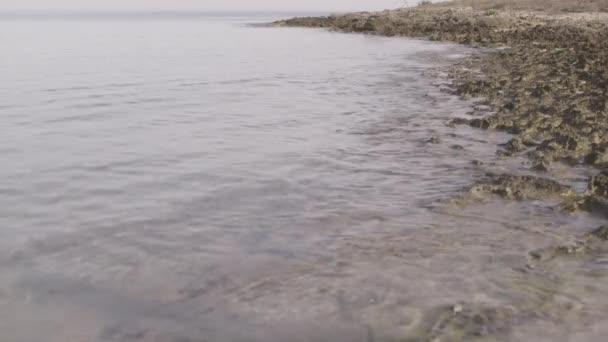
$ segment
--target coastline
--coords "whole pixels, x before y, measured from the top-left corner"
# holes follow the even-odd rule
[[[608,43],[608,15],[585,13],[545,13],[526,11],[481,10],[427,6],[414,7],[373,13],[366,12],[324,17],[295,18],[274,22],[273,26],[322,28],[340,32],[398,36],[459,43],[489,50],[460,60],[449,69],[450,93],[475,101],[475,109],[469,117],[452,120],[448,125],[467,125],[480,129],[505,131],[513,136],[509,142],[497,147],[497,154],[506,158],[525,155],[527,162],[514,174],[489,174],[449,201],[451,205],[464,206],[495,196],[514,201],[552,201],[556,211],[570,213],[584,211],[608,220]],[[495,307],[471,302],[445,307],[425,318],[423,326],[412,340],[474,340],[502,333],[518,322],[540,314],[532,307]],[[590,227],[586,234],[574,236],[571,241],[530,252],[522,271],[536,277],[547,263],[559,263],[562,258],[601,255],[608,250],[608,224],[597,227]],[[586,189],[576,189],[559,178],[556,171],[564,167],[588,168],[592,175],[586,181]]]
[[[448,71],[452,92],[461,97],[479,99],[476,103],[491,109],[490,113],[478,110],[472,113],[472,118],[457,119],[448,124],[465,124],[477,128],[505,131],[513,135],[513,139],[498,149],[497,153],[506,156],[526,155],[531,163],[523,168],[542,176],[492,175],[472,186],[468,194],[496,195],[515,200],[555,198],[556,190],[561,201],[560,209],[572,212],[582,209],[608,218],[608,43],[608,15],[587,13],[553,14],[534,12],[461,9],[419,6],[373,13],[363,12],[336,16],[296,18],[275,22],[274,26],[323,28],[341,32],[400,36],[454,42],[476,47],[492,48],[491,52],[478,54],[457,63]],[[595,175],[589,178],[586,191],[577,191],[556,181],[551,173],[556,163],[593,168]]]

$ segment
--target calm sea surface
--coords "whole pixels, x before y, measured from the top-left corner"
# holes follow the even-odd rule
[[[513,308],[515,319],[485,333],[521,341],[603,340],[602,324],[608,304],[605,260],[574,259],[547,268],[547,277],[523,271],[529,251],[583,232],[597,223],[593,217],[560,215],[547,203],[488,202],[458,209],[444,202],[486,172],[517,170],[522,160],[497,158],[495,145],[507,141],[507,135],[445,125],[449,119],[469,113],[471,105],[441,91],[442,75],[436,71],[472,51],[459,46],[403,39],[333,33],[311,29],[274,28],[251,25],[291,16],[287,14],[82,13],[28,14],[0,14],[0,340],[4,342],[69,342],[150,341],[169,342],[380,341],[414,335],[435,319],[431,313],[449,305]],[[583,176],[565,172],[564,181],[576,184]]]

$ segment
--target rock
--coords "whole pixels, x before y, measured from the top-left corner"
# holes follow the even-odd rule
[[[421,322],[422,326],[411,336],[406,336],[402,341],[464,341],[492,339],[491,337],[499,336],[503,336],[509,333],[519,315],[515,308],[506,306],[502,307],[491,306],[474,303],[466,303],[440,307],[430,311],[426,315]]]
[[[430,138],[425,142],[432,144],[440,144],[441,142],[441,138],[438,136],[434,136]]]
[[[550,171],[550,162],[546,161],[544,158],[536,161],[532,167],[532,169],[537,171],[546,172]]]
[[[608,171],[604,171],[599,174],[591,178],[589,182],[588,189],[590,193],[600,196],[608,198]]]
[[[584,162],[595,166],[604,168],[608,168],[608,151],[605,149],[599,149],[599,148],[594,150],[586,156]]]
[[[519,152],[523,151],[528,148],[527,147],[524,143],[522,139],[518,137],[516,137],[509,141],[508,146],[509,150],[513,152]]]
[[[489,120],[485,118],[483,119],[474,119],[470,121],[469,125],[476,128],[487,129],[491,127],[491,124]]]
[[[583,194],[585,195],[574,196],[566,201],[559,206],[563,211],[570,212],[583,211],[595,213],[602,215],[608,218],[608,199],[598,196],[591,194]]]
[[[608,225],[604,225],[600,227],[599,227],[591,232],[590,235],[604,241],[608,241]]]
[[[548,261],[560,256],[566,256],[585,252],[589,250],[589,243],[587,239],[583,239],[581,240],[573,241],[557,246],[545,248],[533,251],[529,253],[531,258],[535,261],[539,262],[543,262]]]
[[[530,256],[534,261],[541,262],[545,262],[558,257],[563,257],[578,254],[592,252],[599,247],[598,242],[601,243],[608,241],[608,224],[595,229],[589,233],[576,240],[557,246],[545,248],[530,252]]]
[[[457,125],[464,125],[469,124],[469,120],[464,118],[455,118],[449,121],[448,121],[447,125],[451,127],[455,127]]]
[[[490,175],[488,178],[475,184],[468,192],[476,196],[481,196],[491,194],[497,195],[507,199],[518,200],[548,199],[551,198],[568,198],[576,194],[571,187],[563,185],[558,182],[548,179],[531,176],[499,175]]]

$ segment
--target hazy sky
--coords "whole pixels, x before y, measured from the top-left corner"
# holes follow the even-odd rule
[[[0,0],[0,10],[114,10],[142,10],[265,10],[304,10],[343,11],[366,10],[377,10],[397,7],[406,3],[416,3],[418,0]]]

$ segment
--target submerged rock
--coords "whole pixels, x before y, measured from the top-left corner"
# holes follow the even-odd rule
[[[575,193],[571,187],[563,185],[556,181],[549,179],[531,176],[499,175],[490,175],[488,178],[475,184],[469,191],[469,194],[479,197],[491,194],[497,195],[506,199],[517,200],[530,200],[554,198],[566,198],[574,195]]]
[[[560,207],[563,211],[569,212],[584,211],[592,213],[596,213],[602,216],[608,217],[608,199],[607,199],[594,195],[585,194],[577,196],[571,198],[561,204]]]
[[[604,241],[608,241],[608,225],[604,225],[600,227],[599,227],[590,233],[591,236],[595,237]]]
[[[457,125],[463,125],[470,124],[470,120],[469,120],[465,118],[455,118],[448,121],[447,125],[451,127],[455,127]]]
[[[557,257],[573,255],[585,253],[590,253],[601,248],[606,247],[604,242],[608,241],[608,225],[603,225],[586,234],[578,239],[556,246],[545,248],[530,252],[530,257],[535,261],[546,261],[551,260]]]
[[[560,256],[564,256],[576,254],[585,252],[589,250],[589,242],[585,239],[581,240],[577,240],[566,243],[558,246],[554,246],[533,251],[529,253],[530,257],[533,261],[540,262],[548,261]]]
[[[509,334],[517,318],[517,311],[511,307],[497,307],[480,304],[458,304],[440,307],[427,314],[423,321],[423,326],[418,329],[418,331],[411,336],[405,338],[404,341],[481,341],[493,337],[489,340],[495,340],[500,336],[505,337]]]
[[[427,139],[426,142],[430,144],[440,144],[442,141],[440,137],[438,136],[432,136],[432,137]]]

